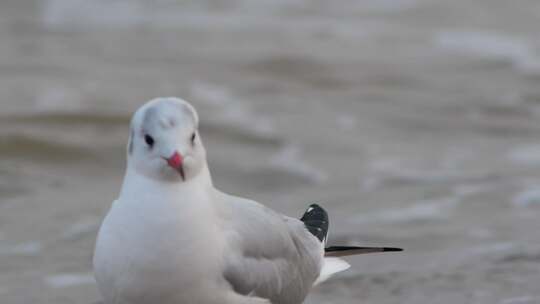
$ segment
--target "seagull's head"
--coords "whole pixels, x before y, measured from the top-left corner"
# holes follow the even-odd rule
[[[206,163],[206,153],[198,132],[198,115],[194,108],[187,102],[178,98],[169,97],[152,99],[136,111],[132,118],[130,136],[128,147],[128,167],[137,173],[152,179],[174,182],[186,182],[201,173]]]

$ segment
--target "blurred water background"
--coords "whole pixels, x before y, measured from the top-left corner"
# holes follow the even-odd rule
[[[43,303],[91,303],[100,299],[91,273],[91,256],[98,225],[118,191],[123,175],[129,116],[147,99],[159,96],[182,96],[198,108],[215,184],[226,191],[256,199],[281,212],[300,215],[309,202],[320,202],[331,214],[331,243],[402,246],[406,253],[352,257],[353,268],[314,290],[307,303],[436,303],[521,304],[540,303],[540,2],[536,0],[381,0],[347,1],[269,0],[251,1],[183,0],[1,0],[0,5],[0,302],[14,304]]]

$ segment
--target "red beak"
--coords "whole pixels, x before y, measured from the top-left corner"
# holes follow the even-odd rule
[[[169,165],[170,166],[176,169],[177,169],[181,166],[182,166],[183,159],[181,155],[177,152],[174,152],[174,153],[171,157],[167,159],[167,161]]]
[[[168,165],[170,166],[179,172],[183,180],[185,180],[185,177],[183,167],[183,158],[181,154],[177,152],[173,152],[175,153],[170,157],[167,160]]]

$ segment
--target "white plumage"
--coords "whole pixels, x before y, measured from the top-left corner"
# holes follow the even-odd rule
[[[324,258],[324,243],[306,228],[307,223],[277,213],[256,202],[226,194],[214,188],[206,160],[206,153],[197,130],[199,120],[194,108],[185,101],[175,98],[159,98],[149,102],[136,112],[131,123],[127,168],[119,198],[114,202],[101,227],[95,249],[94,268],[98,285],[106,304],[182,304],[186,303],[223,304],[256,303],[301,304],[312,286],[349,267],[347,263],[337,258]]]

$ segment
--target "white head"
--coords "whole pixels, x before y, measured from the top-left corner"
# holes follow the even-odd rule
[[[132,119],[128,151],[128,169],[133,171],[150,179],[173,182],[186,182],[198,176],[203,170],[207,170],[206,163],[206,152],[198,134],[198,115],[194,108],[187,102],[178,98],[168,97],[170,98],[158,98],[151,100],[137,110]]]

